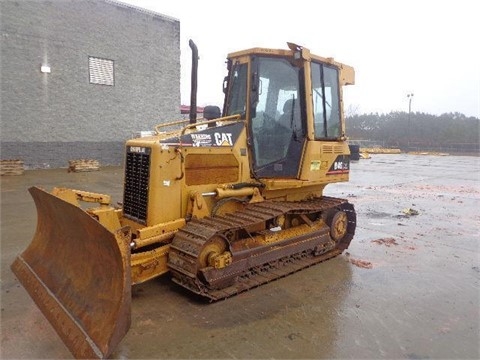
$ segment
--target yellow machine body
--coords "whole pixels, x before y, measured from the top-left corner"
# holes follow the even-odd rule
[[[311,242],[323,239],[312,247],[312,253],[320,259],[336,255],[349,245],[355,226],[354,210],[335,199],[323,200],[323,189],[331,183],[348,181],[350,154],[345,131],[342,85],[354,84],[354,68],[310,53],[308,49],[288,42],[288,50],[256,48],[228,54],[228,74],[224,82],[225,100],[221,117],[196,121],[181,120],[157,125],[155,135],[128,140],[125,147],[124,195],[121,207],[112,206],[108,195],[58,188],[49,193],[37,188],[30,189],[39,213],[36,235],[30,246],[15,261],[12,268],[54,327],[76,357],[108,357],[127,331],[130,323],[130,287],[171,271],[179,284],[200,293],[212,291],[212,299],[233,295],[232,285],[219,282],[219,272],[244,267],[246,253],[254,249],[268,261],[275,257],[296,256],[287,249],[298,247],[304,253]],[[197,229],[206,242],[197,248],[187,235]],[[94,202],[97,206],[84,210],[79,207],[79,201]],[[80,253],[86,261],[80,268],[77,260]],[[284,251],[276,255],[275,251],[284,245]],[[99,300],[101,292],[109,301]],[[98,322],[106,322],[99,332]],[[100,275],[107,266],[109,274]],[[45,264],[44,258],[54,258]]]

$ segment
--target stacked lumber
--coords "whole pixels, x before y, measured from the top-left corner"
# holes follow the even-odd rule
[[[77,160],[69,160],[69,163],[68,172],[81,172],[98,171],[100,166],[98,160],[88,159],[79,159]]]
[[[0,173],[2,176],[5,175],[22,175],[24,171],[24,162],[20,160],[16,159],[14,160],[1,160],[0,163]]]
[[[7,175],[5,176],[16,175],[22,175],[24,172],[24,162],[20,160],[16,159],[14,160],[1,160],[0,163],[0,175],[2,176]]]
[[[397,148],[360,148],[360,152],[364,153],[375,154],[400,154],[401,152],[401,150]]]

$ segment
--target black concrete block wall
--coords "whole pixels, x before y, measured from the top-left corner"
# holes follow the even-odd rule
[[[156,124],[180,118],[180,24],[178,20],[109,0],[53,0],[19,1],[8,0],[0,2],[0,14],[1,44],[0,49],[1,103],[1,159],[22,158],[29,167],[50,167],[67,166],[69,159],[84,158],[95,158],[102,163],[121,164],[123,157],[123,143],[139,130],[152,130]],[[114,65],[114,86],[91,84],[89,77],[89,56],[112,60]],[[49,65],[51,73],[42,73],[40,69],[42,65]]]

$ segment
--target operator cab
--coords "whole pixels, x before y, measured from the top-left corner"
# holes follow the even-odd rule
[[[247,120],[252,159],[252,171],[258,178],[298,178],[303,151],[307,140],[337,140],[342,134],[338,72],[336,66],[314,61],[308,61],[301,57],[300,52],[285,52],[273,55],[264,49],[253,49],[249,55],[229,60],[229,75],[225,89],[226,95],[224,116],[239,114]],[[308,105],[305,100],[312,99]],[[312,123],[309,129],[308,120]],[[307,108],[312,114],[307,114]]]

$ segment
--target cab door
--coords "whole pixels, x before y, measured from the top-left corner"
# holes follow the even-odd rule
[[[250,133],[253,157],[253,171],[258,178],[294,178],[298,176],[300,163],[305,142],[306,126],[304,109],[305,109],[304,99],[303,70],[285,59],[277,57],[255,57],[252,61],[254,83],[252,87]]]

